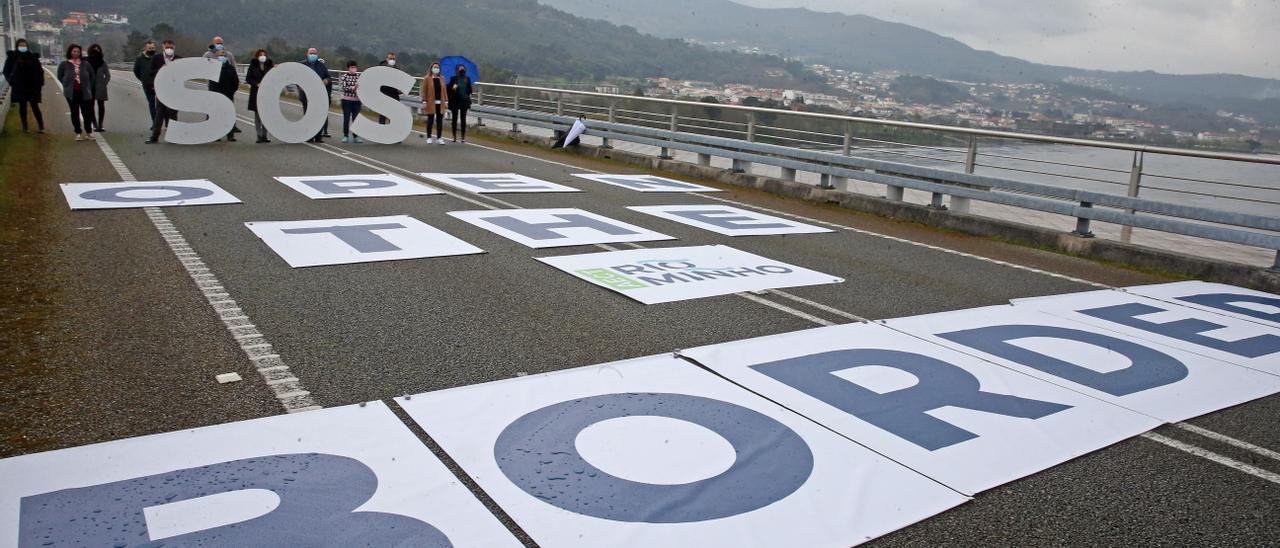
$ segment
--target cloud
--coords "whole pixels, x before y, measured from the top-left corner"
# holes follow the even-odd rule
[[[741,3],[761,7],[806,7],[813,10],[858,13],[917,26],[960,40],[973,47],[1043,63],[1107,70],[1154,70],[1173,73],[1236,73],[1280,79],[1280,42],[1275,33],[1280,27],[1280,0],[734,0]]]

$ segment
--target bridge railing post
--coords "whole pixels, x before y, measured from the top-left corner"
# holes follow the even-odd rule
[[[673,105],[670,114],[669,129],[671,133],[670,137],[667,141],[674,142],[676,133],[678,132],[679,122],[678,105]],[[662,146],[660,152],[659,159],[668,160],[673,158],[670,147]]]
[[[520,99],[519,90],[513,90],[513,110],[518,111],[520,110]],[[512,128],[510,133],[516,134],[520,133],[519,126],[517,122],[513,121],[511,123]]]
[[[610,98],[609,102],[607,120],[610,123],[616,123],[616,100]],[[611,145],[611,140],[607,137],[603,137],[601,148],[608,149],[614,148]]]
[[[964,164],[964,169],[966,174],[972,174],[976,172],[977,151],[978,145],[976,136],[970,136],[966,153]],[[959,213],[966,213],[970,212],[971,202],[969,198],[956,196],[952,196],[950,200],[951,211]]]
[[[748,111],[746,140],[749,142],[756,142],[756,111]],[[732,162],[732,170],[737,172],[748,173],[752,172],[752,162],[735,159]]]
[[[484,97],[483,86],[476,86],[476,98],[475,103],[479,106],[483,106],[484,102]],[[477,127],[484,127],[484,120],[482,116],[477,116]]]
[[[1090,231],[1090,219],[1083,217],[1077,217],[1077,222],[1076,227],[1072,234],[1083,238],[1091,238],[1095,235]],[[1090,202],[1080,202],[1080,208],[1092,208],[1093,204]]]
[[[1141,182],[1143,171],[1144,156],[1142,151],[1135,151],[1131,167],[1127,196],[1136,198],[1140,191]],[[1128,243],[1132,237],[1132,226],[1126,224],[1121,226],[1120,240]],[[1134,214],[1134,209],[1125,209],[1126,214],[1130,215]]]

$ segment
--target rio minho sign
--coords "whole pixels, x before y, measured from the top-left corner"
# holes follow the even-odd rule
[[[187,81],[202,79],[216,81],[220,77],[221,63],[211,59],[185,58],[166,65],[156,76],[155,87],[158,100],[176,111],[204,114],[209,118],[199,122],[171,121],[166,136],[167,142],[178,144],[202,144],[216,141],[230,132],[236,121],[235,104],[224,95],[204,89],[186,87]],[[311,97],[328,97],[321,78],[310,68],[298,61],[279,64],[265,76],[259,87],[258,112],[266,129],[281,142],[300,143],[318,134],[328,115],[328,101],[311,102],[301,119],[292,122],[284,116],[278,99],[288,85],[297,85],[301,92]],[[397,69],[381,66],[370,68],[363,72],[357,94],[362,104],[390,121],[383,125],[359,116],[354,123],[352,130],[368,141],[383,144],[396,144],[408,138],[412,128],[413,115],[409,107],[379,92],[382,87],[390,87],[407,94],[413,86],[413,77]]]

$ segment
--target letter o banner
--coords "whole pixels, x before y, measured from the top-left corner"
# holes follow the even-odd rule
[[[753,511],[787,497],[802,486],[813,471],[814,457],[807,443],[789,427],[757,411],[720,400],[672,393],[630,393],[602,395],[560,402],[531,412],[509,424],[495,441],[494,454],[498,466],[511,482],[532,496],[569,511],[600,518],[626,522],[679,523],[713,520]],[[672,485],[642,483],[613,476],[585,461],[574,444],[580,431],[605,420],[636,416],[659,416],[691,422],[715,432],[731,444],[737,456],[732,466],[716,476],[688,483]]]
[[[320,130],[329,114],[329,98],[322,81],[314,70],[301,63],[295,62],[288,62],[276,66],[265,75],[259,87],[257,111],[264,125],[274,137],[283,142],[290,143],[301,143],[314,137]],[[299,86],[300,92],[311,98],[302,118],[295,122],[287,120],[282,113],[279,98],[285,87],[291,83]]]

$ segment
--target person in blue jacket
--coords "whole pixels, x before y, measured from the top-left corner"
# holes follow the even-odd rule
[[[307,50],[307,56],[303,63],[313,69],[319,77],[327,90],[331,88],[330,73],[323,61],[319,59],[317,48],[312,47]],[[308,142],[323,143],[323,135],[327,134],[328,120],[327,114],[322,129]],[[305,111],[308,104],[308,97],[300,89],[299,97]],[[329,107],[329,97],[325,94],[323,108],[327,111]]]

